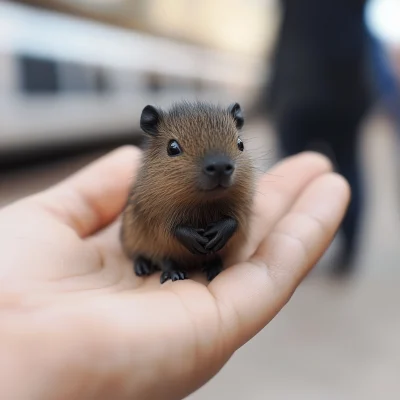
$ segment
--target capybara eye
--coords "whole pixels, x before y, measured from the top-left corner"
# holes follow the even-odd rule
[[[239,138],[238,137],[237,146],[238,144],[238,148],[241,152],[242,151],[244,150],[244,146],[243,141]]]
[[[179,144],[176,140],[171,140],[168,145],[167,151],[169,156],[177,156],[181,154],[182,152],[182,151]]]

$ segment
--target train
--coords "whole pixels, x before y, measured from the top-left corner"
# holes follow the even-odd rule
[[[86,19],[21,4],[4,1],[0,3],[0,153],[59,146],[106,139],[113,135],[137,132],[141,110],[147,103],[163,107],[181,99],[214,101],[224,105],[237,100],[245,106],[250,104],[265,75],[263,60],[255,56],[243,55],[121,28]]]

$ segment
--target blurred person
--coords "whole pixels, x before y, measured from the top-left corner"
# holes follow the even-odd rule
[[[124,207],[131,184],[132,171],[137,172],[142,153],[135,147],[123,147],[105,156],[64,181],[45,191],[20,200],[0,210],[0,385],[2,398],[39,400],[62,399],[88,400],[114,399],[181,399],[200,387],[218,372],[238,348],[263,329],[287,302],[299,284],[329,245],[342,219],[349,200],[349,189],[345,179],[331,172],[332,166],[324,156],[310,153],[291,157],[276,165],[271,172],[286,178],[272,183],[267,175],[259,180],[260,194],[255,198],[254,210],[255,216],[249,240],[238,256],[237,263],[224,271],[207,286],[202,281],[188,280],[160,285],[158,276],[142,279],[134,275],[131,262],[123,256],[119,240],[119,216]]]
[[[364,20],[366,0],[281,0],[283,16],[274,51],[271,77],[267,94],[267,105],[277,132],[281,155],[285,157],[311,148],[324,153],[331,158],[337,169],[349,181],[352,191],[352,199],[342,225],[345,240],[340,260],[333,270],[340,275],[346,274],[353,270],[354,258],[363,206],[363,187],[358,154],[358,134],[364,117],[375,99],[376,89],[373,84],[370,60],[370,36]]]

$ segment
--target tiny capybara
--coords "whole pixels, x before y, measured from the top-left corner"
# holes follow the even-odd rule
[[[148,276],[161,269],[160,283],[188,279],[188,273],[194,269],[201,269],[210,281],[220,273],[224,266],[224,260],[246,242],[255,187],[254,167],[240,135],[244,120],[240,105],[235,103],[226,108],[202,102],[182,102],[174,105],[167,111],[148,105],[141,112],[140,127],[149,137],[138,175],[133,185],[122,216],[121,239],[124,252],[133,262],[136,276]]]

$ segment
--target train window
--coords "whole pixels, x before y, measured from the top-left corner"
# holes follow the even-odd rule
[[[158,92],[162,90],[164,85],[163,84],[161,76],[160,76],[157,74],[152,72],[148,72],[146,75],[147,79],[147,87],[149,91],[154,92]]]
[[[94,86],[93,71],[88,66],[70,62],[66,63],[67,62],[60,64],[59,70],[60,84],[62,86],[62,90],[68,92],[75,92],[84,93],[91,92],[95,90]]]
[[[16,58],[19,65],[20,75],[20,89],[27,94],[48,93],[55,93],[59,91],[58,70],[57,62],[52,60],[34,57],[26,55],[21,55]]]
[[[108,92],[111,90],[111,86],[109,81],[107,77],[107,73],[104,69],[99,67],[95,69],[95,88],[98,93],[103,93]]]

